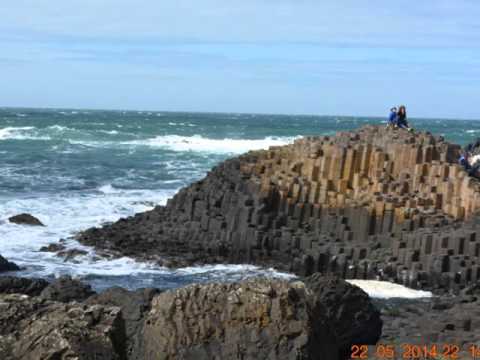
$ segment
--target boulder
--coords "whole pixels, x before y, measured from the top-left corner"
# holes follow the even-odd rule
[[[134,291],[129,291],[123,288],[117,287],[105,290],[104,292],[92,296],[86,300],[86,304],[96,304],[108,306],[116,306],[121,308],[123,318],[125,322],[126,340],[126,352],[129,360],[143,360],[143,351],[141,347],[142,341],[141,339],[143,322],[145,315],[150,309],[152,300],[154,296],[159,294],[161,290],[155,289],[141,289]]]
[[[17,294],[1,295],[0,296],[0,358],[6,360],[44,360],[48,359],[109,360],[122,360],[126,359],[123,345],[125,340],[121,312],[118,307],[106,307],[98,305],[88,306],[77,304],[63,304]]]
[[[32,296],[37,296],[49,285],[48,281],[42,279],[14,277],[15,276],[0,276],[0,294],[22,294]]]
[[[52,243],[47,246],[45,246],[41,247],[39,251],[42,252],[59,252],[65,250],[65,245],[58,243]]]
[[[0,254],[0,272],[15,271],[17,271],[21,269],[14,263],[7,260],[3,257]]]
[[[95,294],[90,285],[82,283],[80,280],[73,279],[69,276],[63,276],[53,282],[49,285],[41,292],[40,297],[44,299],[56,301],[66,303],[73,301],[81,302],[85,300],[89,297]]]
[[[352,345],[356,344],[375,345],[381,337],[383,324],[379,312],[372,302],[369,296],[362,289],[347,282],[336,276],[324,276],[317,273],[305,279],[305,284],[313,293],[316,308],[315,311],[322,314],[326,318],[334,333],[341,350],[342,355],[348,355],[351,351]]]
[[[21,213],[23,214],[16,215],[9,218],[8,220],[12,223],[23,225],[41,226],[45,226],[40,220],[35,217],[31,215],[26,213]]]
[[[337,360],[338,356],[335,336],[331,331],[326,318],[320,315],[313,317],[311,297],[302,282],[290,283],[278,280],[255,279],[233,284],[220,284],[192,285],[176,290],[164,292],[153,299],[151,309],[146,317],[143,332],[144,360],[180,359],[184,360],[237,359],[249,360],[274,359],[278,360],[289,359],[308,359]]]
[[[81,256],[88,254],[88,252],[84,250],[73,248],[75,249],[64,250],[57,253],[57,256],[63,258],[64,262],[70,261],[74,261],[76,257]]]

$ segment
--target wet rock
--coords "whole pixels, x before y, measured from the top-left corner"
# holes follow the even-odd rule
[[[313,291],[316,307],[316,312],[323,314],[334,332],[337,341],[343,355],[350,354],[352,345],[357,344],[362,344],[373,345],[377,343],[382,333],[382,322],[379,311],[373,304],[368,294],[358,287],[350,284],[338,277],[334,276],[323,276],[319,274],[315,274],[305,279],[305,283],[309,290]]]
[[[33,216],[29,214],[25,213],[17,215],[16,215],[9,218],[8,220],[12,223],[23,225],[40,226],[45,226],[40,220]]]
[[[261,359],[322,359],[329,360],[338,359],[336,340],[329,327],[326,318],[321,316],[312,316],[312,299],[303,283],[289,283],[277,280],[256,279],[234,284],[220,284],[192,285],[177,290],[164,292],[153,299],[151,309],[146,318],[143,333],[144,360],[181,359],[187,360],[232,359],[254,360]]]
[[[125,340],[122,319],[120,309],[116,307],[104,307],[99,305],[87,306],[76,304],[64,304],[52,302],[17,294],[9,295],[0,295],[0,358],[6,360],[72,359],[87,360],[126,360],[125,352],[123,346]]]
[[[32,296],[38,296],[49,284],[47,280],[41,279],[29,278],[25,278],[10,276],[0,276],[0,294],[22,294]]]
[[[17,271],[21,269],[14,263],[7,260],[3,257],[0,254],[0,272]]]
[[[74,248],[76,249],[71,249],[58,252],[57,255],[59,257],[64,258],[62,259],[66,262],[71,261],[75,262],[76,258],[79,256],[83,256],[88,254],[88,252],[84,250],[78,249]]]
[[[116,306],[121,309],[123,318],[125,322],[126,340],[126,353],[129,360],[144,360],[144,355],[142,345],[142,338],[143,334],[142,330],[145,314],[149,312],[151,307],[151,302],[154,296],[161,292],[157,289],[140,289],[136,291],[129,291],[119,287],[115,287],[106,290],[100,294],[94,295],[87,299],[86,304],[96,304],[108,306]]]
[[[84,283],[78,280],[73,279],[69,276],[63,276],[56,280],[50,284],[41,292],[40,297],[44,299],[56,301],[66,303],[73,301],[81,302],[85,300],[89,297],[95,294],[90,285]]]
[[[59,252],[65,250],[66,246],[60,243],[52,243],[47,246],[45,246],[41,247],[39,251],[42,252]]]

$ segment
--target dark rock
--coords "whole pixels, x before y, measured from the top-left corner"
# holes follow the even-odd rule
[[[463,296],[476,296],[480,297],[480,281],[477,282],[467,287],[461,291],[460,295]]]
[[[350,354],[352,345],[357,344],[373,345],[377,343],[380,338],[382,331],[382,321],[380,317],[380,313],[372,303],[371,299],[363,290],[356,286],[350,284],[338,277],[332,276],[323,276],[317,273],[305,279],[305,284],[314,294],[315,302],[317,307],[316,312],[323,314],[334,332],[337,342],[344,356]]]
[[[76,257],[81,256],[88,254],[88,252],[84,250],[76,249],[71,249],[67,250],[61,251],[57,253],[57,256],[63,258],[63,259],[65,262],[70,261],[74,261]]]
[[[44,299],[66,303],[73,301],[81,302],[85,300],[89,297],[95,294],[90,285],[82,283],[81,281],[73,279],[69,276],[63,276],[53,282],[49,285],[41,292],[40,297]]]
[[[0,255],[0,272],[15,271],[17,271],[21,269],[14,263],[7,260]]]
[[[16,215],[9,218],[8,220],[12,223],[24,225],[41,226],[45,226],[40,220],[33,216],[29,214],[25,213],[17,215]]]
[[[66,247],[63,245],[59,243],[52,243],[47,246],[45,246],[41,247],[39,251],[42,252],[59,252],[65,250]]]
[[[144,317],[151,307],[151,302],[154,296],[161,292],[157,289],[140,289],[136,291],[129,291],[120,287],[115,287],[106,290],[100,294],[94,295],[87,299],[86,304],[96,304],[108,306],[116,306],[121,308],[123,318],[125,322],[126,340],[127,338],[126,348],[126,352],[129,360],[144,360],[144,354],[142,344],[142,338],[143,334],[142,330]]]
[[[480,344],[480,332],[474,330],[480,328],[480,301],[464,302],[456,297],[445,295],[435,299],[429,299],[396,301],[388,305],[390,311],[382,311],[383,329],[381,343],[395,344],[400,347],[404,343],[417,344],[431,344],[435,343],[454,344],[465,348],[471,344]],[[414,306],[416,311],[411,311]]]
[[[48,281],[42,279],[14,277],[15,276],[0,276],[0,294],[22,294],[30,296],[37,296],[49,285]]]
[[[47,301],[39,298],[31,298],[25,295],[12,294],[8,295],[0,295],[0,358],[7,360],[71,359],[88,360],[125,360],[126,358],[123,346],[125,340],[123,324],[120,309],[116,307],[104,307],[99,305],[87,306],[79,304],[64,304]]]
[[[324,316],[313,316],[311,297],[302,282],[291,283],[277,280],[256,279],[234,284],[219,284],[193,285],[177,290],[164,292],[153,299],[151,309],[146,318],[143,332],[145,360],[155,360],[180,359],[187,360],[233,359],[254,360],[269,359],[338,360],[336,341]]]

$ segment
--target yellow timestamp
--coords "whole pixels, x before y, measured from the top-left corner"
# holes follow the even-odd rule
[[[358,359],[362,360],[371,359],[428,359],[450,360],[473,359],[480,359],[480,345],[471,345],[463,348],[459,345],[446,343],[442,344],[413,344],[405,343],[400,345],[380,344],[374,346],[362,345],[353,345],[351,348],[351,354],[350,359]]]

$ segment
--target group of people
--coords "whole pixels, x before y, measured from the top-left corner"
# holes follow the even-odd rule
[[[474,154],[474,151],[477,150],[480,145],[480,141],[479,140],[474,144],[470,144],[466,146],[463,152],[460,156],[459,160],[459,164],[463,166],[465,170],[470,176],[479,177],[480,173],[480,154]]]
[[[460,156],[458,161],[469,175],[475,177],[480,178],[480,138],[475,143],[469,144],[465,147]],[[390,111],[387,128],[398,128],[405,129],[408,131],[414,131],[409,125],[407,120],[407,116],[406,107],[403,105],[400,106],[391,108]]]
[[[395,107],[391,108],[388,120],[388,127],[405,129],[409,131],[413,131],[413,130],[409,125],[407,120],[407,116],[406,107],[402,105],[398,107],[399,108]]]

